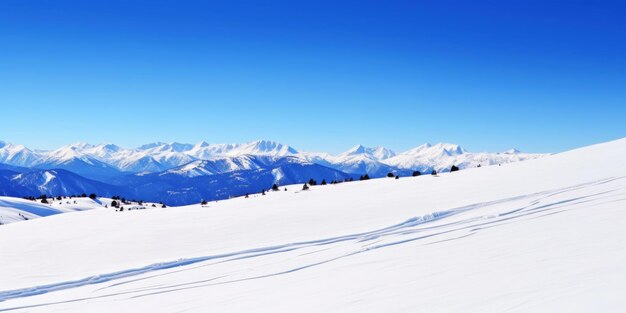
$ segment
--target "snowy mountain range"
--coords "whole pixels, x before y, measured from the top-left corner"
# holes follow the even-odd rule
[[[179,205],[203,199],[219,199],[269,188],[274,183],[302,183],[311,179],[342,180],[367,174],[371,177],[382,177],[390,173],[403,176],[411,175],[413,171],[429,172],[433,170],[440,172],[448,171],[452,165],[464,168],[516,162],[541,157],[545,155],[523,153],[513,149],[499,153],[474,153],[454,144],[425,144],[398,154],[385,147],[366,147],[359,145],[337,155],[327,153],[305,152],[275,141],[260,140],[241,144],[213,144],[202,142],[196,144],[155,142],[130,149],[108,143],[95,145],[81,142],[64,146],[52,151],[32,150],[24,146],[0,141],[0,170],[4,179],[1,183],[0,194],[20,196],[32,195],[36,192],[54,194],[78,194],[89,191],[85,186],[97,189],[93,192],[110,195],[116,193],[158,201],[169,199]],[[43,183],[53,169],[62,175],[54,175],[54,179],[64,181],[55,183],[50,186],[65,186],[52,188]],[[33,177],[25,182],[20,175],[27,174]]]

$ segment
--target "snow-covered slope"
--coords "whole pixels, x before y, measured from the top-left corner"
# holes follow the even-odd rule
[[[122,195],[128,193],[125,188],[111,185],[97,181],[91,180],[65,170],[58,169],[54,170],[36,170],[20,173],[13,173],[8,176],[0,175],[0,194],[9,194],[1,191],[8,189],[12,190],[12,195],[17,196],[32,196],[36,197],[42,195],[75,195],[95,193],[105,196]]]
[[[449,171],[452,165],[455,165],[462,169],[475,167],[501,164],[517,162],[547,156],[544,154],[533,154],[523,153],[513,149],[507,151],[502,153],[493,153],[481,152],[477,153],[469,152],[458,145],[452,144],[440,143],[435,145],[425,144],[409,150],[398,155],[384,160],[383,162],[388,165],[399,169],[412,170],[418,170],[424,172],[434,170],[441,172]]]
[[[376,147],[370,148],[362,145],[358,145],[340,154],[339,157],[345,157],[359,155],[366,155],[371,157],[376,160],[383,160],[387,159],[396,155],[394,151],[384,147]]]
[[[10,223],[26,221],[37,218],[46,217],[57,214],[89,210],[110,208],[116,210],[111,205],[113,199],[100,197],[95,199],[87,197],[76,197],[48,198],[44,204],[41,199],[32,200],[10,197],[6,197],[0,196],[0,225],[5,225]],[[146,202],[139,203],[128,200],[126,204],[120,204],[127,209],[131,209],[162,208],[161,204]]]
[[[313,187],[308,191],[300,191],[300,184],[278,192],[184,207],[124,212],[103,209],[59,215],[0,226],[0,310],[38,312],[174,312],[294,312],[621,312],[625,306],[626,252],[626,162],[626,139],[528,161],[443,174],[396,179],[382,179]]]
[[[10,223],[28,220],[36,218],[49,216],[62,213],[87,210],[99,208],[103,208],[105,204],[97,200],[93,200],[89,198],[64,198],[60,200],[49,199],[47,203],[41,203],[41,200],[29,200],[17,198],[0,196],[0,224],[4,225]]]
[[[221,159],[211,160],[199,160],[165,171],[158,175],[176,174],[188,177],[192,177],[218,174],[235,171],[257,169],[264,167],[269,161],[264,162],[263,158],[260,158],[249,155],[243,155],[245,156],[231,157],[226,157]]]
[[[0,141],[0,163],[16,166],[25,167],[30,167],[39,160],[40,160],[41,156],[22,145],[16,145]]]

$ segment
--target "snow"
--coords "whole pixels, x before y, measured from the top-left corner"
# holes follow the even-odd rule
[[[38,312],[177,312],[294,312],[621,312],[626,305],[626,227],[626,162],[626,139],[528,161],[489,167],[473,168],[443,175],[373,180],[314,187],[301,192],[301,185],[285,186],[288,190],[198,205],[118,212],[110,208],[63,214],[0,226],[0,310]]]
[[[288,145],[268,140],[258,140],[247,143],[213,144],[205,142],[190,144],[173,142],[169,143],[158,142],[141,146],[135,149],[126,149],[110,143],[96,145],[80,142],[64,146],[56,150],[34,152],[23,146],[5,143],[0,146],[0,163],[31,168],[36,167],[47,169],[62,168],[74,171],[82,175],[89,174],[90,167],[100,168],[99,174],[86,176],[90,178],[112,177],[122,172],[140,173],[147,172],[155,173],[172,169],[199,160],[216,160],[246,156],[281,157],[295,156],[325,166],[347,171],[354,174],[364,174],[364,170],[371,169],[378,172],[369,172],[370,175],[379,176],[398,169],[405,170],[421,170],[434,169],[438,171],[447,170],[454,164],[462,168],[514,162],[545,156],[540,154],[525,154],[513,149],[503,153],[471,153],[458,145],[443,143],[433,145],[425,144],[399,154],[385,147],[367,147],[358,145],[338,155],[333,155],[326,153],[315,153],[299,151]]]
[[[45,174],[45,180],[43,184],[41,185],[45,185],[52,181],[52,180],[57,177],[49,171],[45,171],[44,176]]]

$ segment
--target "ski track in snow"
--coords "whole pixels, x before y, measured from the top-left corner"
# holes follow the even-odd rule
[[[435,244],[452,240],[457,240],[471,236],[480,231],[526,218],[535,218],[556,214],[568,210],[587,207],[602,203],[609,198],[615,198],[609,201],[625,201],[626,192],[622,187],[595,194],[592,189],[580,197],[581,192],[588,188],[626,178],[626,177],[615,177],[560,189],[530,194],[454,208],[408,219],[401,223],[372,231],[314,240],[250,249],[229,253],[182,259],[88,277],[82,279],[13,290],[0,291],[0,302],[12,299],[27,297],[58,291],[98,284],[180,267],[180,269],[114,283],[95,290],[99,293],[111,288],[129,285],[136,282],[148,280],[161,276],[174,274],[220,263],[292,252],[299,252],[296,256],[304,258],[312,256],[321,251],[331,250],[341,244],[351,244],[349,251],[338,250],[336,255],[319,260],[303,262],[283,270],[224,280],[228,275],[204,278],[196,281],[165,285],[158,285],[57,302],[36,304],[31,306],[0,308],[0,311],[6,311],[118,296],[143,297],[178,291],[266,278],[291,273],[362,253],[434,237],[444,237],[424,244]],[[497,213],[477,215],[451,221],[447,221],[453,216],[503,204],[510,204],[506,208]],[[526,205],[520,207],[511,205],[519,201],[528,201]],[[567,197],[568,193],[575,193],[576,196]],[[208,264],[196,264],[204,262]]]

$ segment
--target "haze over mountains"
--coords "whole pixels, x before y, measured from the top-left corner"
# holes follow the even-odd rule
[[[273,141],[261,140],[240,144],[211,144],[204,142],[195,144],[155,142],[132,149],[123,148],[114,144],[101,144],[75,143],[50,151],[33,150],[23,146],[0,141],[0,195],[35,196],[39,194],[66,195],[95,192],[105,196],[121,195],[155,201],[168,202],[173,205],[238,196],[268,188],[275,182],[281,185],[305,182],[312,178],[317,180],[340,181],[366,174],[372,177],[382,177],[390,173],[402,176],[410,175],[415,171],[428,172],[432,171],[445,172],[454,164],[462,169],[466,168],[514,162],[541,157],[543,154],[529,154],[514,150],[498,153],[472,153],[455,144],[425,144],[399,154],[384,147],[366,147],[358,145],[339,155],[300,151],[290,146]]]

